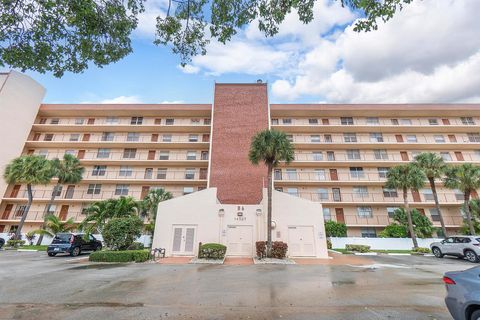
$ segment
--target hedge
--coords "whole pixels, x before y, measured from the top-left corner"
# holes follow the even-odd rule
[[[217,259],[219,260],[224,258],[226,253],[227,247],[221,244],[215,243],[205,243],[207,244],[202,244],[199,249],[199,253],[198,258],[211,259]]]
[[[430,249],[429,248],[419,247],[417,248],[412,248],[412,252],[417,253],[426,254],[430,253]]]
[[[138,250],[116,251],[110,251],[104,250],[106,251],[100,251],[92,252],[89,257],[89,261],[96,262],[144,262],[150,259],[150,252],[147,250]]]
[[[272,242],[272,249],[271,256],[272,258],[283,259],[285,258],[287,253],[288,247],[287,243],[285,243],[281,241],[276,241]],[[262,258],[266,257],[266,241],[257,241],[256,244],[256,249],[257,257]]]
[[[370,246],[364,245],[358,245],[350,244],[346,244],[345,247],[346,250],[349,251],[356,252],[365,253],[370,251]]]
[[[17,247],[22,246],[27,242],[24,240],[8,240],[6,243],[7,246],[10,247]]]

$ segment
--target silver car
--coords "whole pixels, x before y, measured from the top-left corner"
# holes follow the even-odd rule
[[[437,258],[441,258],[445,255],[456,256],[461,258],[465,258],[469,261],[474,263],[479,262],[480,252],[480,236],[464,236],[460,235],[458,236],[451,236],[440,242],[435,242],[430,245],[430,247],[433,253]]]
[[[446,285],[447,293],[445,300],[448,309],[452,316],[456,320],[480,320],[480,267],[476,267],[463,271],[454,271],[445,273],[443,280]]]

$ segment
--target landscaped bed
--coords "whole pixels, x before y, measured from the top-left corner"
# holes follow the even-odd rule
[[[148,261],[150,258],[150,250],[136,250],[114,251],[109,251],[105,250],[103,251],[99,251],[91,253],[89,257],[89,261],[94,262],[113,262],[117,263],[130,262],[135,262],[139,263]]]

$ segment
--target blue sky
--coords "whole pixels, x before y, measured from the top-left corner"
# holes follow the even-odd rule
[[[146,13],[141,16],[139,27],[133,38],[134,52],[119,62],[102,68],[93,66],[82,74],[67,73],[60,80],[49,74],[27,73],[47,88],[46,103],[83,103],[129,102],[152,103],[172,102],[191,103],[212,103],[214,82],[253,82],[259,79],[269,82],[270,102],[357,103],[458,102],[480,102],[480,19],[476,16],[480,9],[480,0],[416,0],[386,24],[381,24],[378,31],[358,34],[351,29],[358,16],[331,0],[316,0],[314,21],[307,26],[299,22],[296,13],[288,15],[275,38],[267,39],[259,32],[255,22],[246,27],[226,45],[211,42],[206,56],[195,57],[187,69],[179,69],[179,59],[168,48],[153,46],[155,16],[163,12],[165,0],[148,0]]]

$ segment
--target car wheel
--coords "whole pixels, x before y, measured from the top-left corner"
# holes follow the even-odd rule
[[[102,249],[102,247],[103,246],[99,245],[95,247],[94,251],[101,251]]]
[[[56,253],[51,252],[47,254],[49,255],[48,256],[52,257],[56,256]]]
[[[70,255],[74,257],[78,256],[79,255],[81,251],[79,247],[75,247],[71,252]]]
[[[473,312],[469,320],[480,320],[480,310],[475,310],[477,311]]]
[[[470,262],[475,263],[479,261],[479,259],[477,255],[474,251],[470,250],[466,250],[465,253],[465,258]]]
[[[439,258],[443,258],[444,255],[443,255],[441,251],[438,247],[434,247],[433,246],[432,251],[435,256],[435,257]]]

